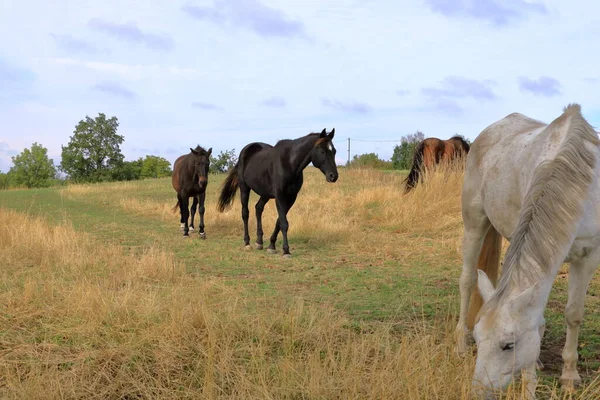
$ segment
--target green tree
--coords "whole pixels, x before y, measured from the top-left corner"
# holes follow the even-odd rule
[[[8,173],[4,173],[0,172],[0,190],[5,190],[9,188],[10,186],[10,174]]]
[[[142,160],[140,157],[141,163],[141,178],[159,178],[171,176],[171,163],[166,159],[162,157],[150,155],[148,155]]]
[[[125,137],[117,134],[119,124],[117,117],[106,118],[106,114],[100,113],[94,120],[86,115],[85,120],[81,120],[76,126],[67,146],[62,146],[62,159],[60,168],[74,181],[98,182],[113,179],[114,174],[112,170],[122,167],[123,157],[120,147]]]
[[[377,169],[391,169],[391,164],[389,161],[381,160],[376,153],[366,153],[359,155],[355,155],[351,161],[347,166],[351,168],[362,167],[369,167]]]
[[[111,176],[112,180],[119,181],[126,181],[137,180],[141,179],[142,163],[142,157],[137,160],[131,161],[122,161],[115,166],[115,167],[111,169]]]
[[[56,169],[54,165],[53,160],[48,158],[47,149],[37,143],[33,143],[30,149],[26,148],[18,155],[12,157],[13,165],[10,171],[11,179],[11,183],[18,185],[23,185],[29,188],[40,187],[46,187],[51,186],[54,177],[56,173]]]
[[[393,154],[391,160],[393,169],[402,170],[406,170],[411,168],[413,159],[414,152],[417,146],[420,141],[424,140],[424,134],[418,130],[416,133],[407,135],[401,138],[401,144],[394,147]]]
[[[235,149],[232,149],[228,151],[221,151],[217,157],[210,156],[210,172],[215,173],[223,173],[234,167],[237,162],[237,158],[235,154]]]

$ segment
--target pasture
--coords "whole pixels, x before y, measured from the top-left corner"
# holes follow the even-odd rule
[[[179,229],[179,215],[171,211],[177,200],[169,179],[0,192],[0,261],[2,277],[0,296],[0,398],[88,398],[383,399],[464,399],[469,394],[475,356],[460,358],[453,353],[453,334],[459,302],[458,280],[461,270],[462,222],[460,210],[461,173],[429,174],[426,183],[403,195],[402,173],[340,168],[337,183],[327,183],[321,173],[310,166],[305,172],[305,184],[288,216],[291,259],[281,258],[281,235],[277,243],[278,254],[244,249],[239,191],[231,210],[219,215],[215,205],[224,175],[209,175],[206,203],[206,240],[200,240],[196,230],[185,240]],[[558,388],[564,339],[567,269],[561,268],[546,311],[547,328],[542,345],[539,397],[556,399],[570,398]],[[600,399],[600,274],[596,275],[589,290],[580,337],[579,370],[585,383],[573,398]],[[274,201],[266,206],[262,222],[267,238],[276,219]],[[258,198],[253,192],[250,201],[250,235],[252,246],[257,236],[254,206]],[[502,398],[519,399],[520,387],[514,384]]]

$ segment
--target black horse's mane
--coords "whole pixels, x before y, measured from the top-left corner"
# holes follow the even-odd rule
[[[194,150],[195,152],[204,153],[204,154],[207,153],[207,150],[202,147],[203,146],[197,145],[195,149]]]
[[[460,141],[463,147],[467,152],[470,150],[470,146],[469,144],[463,136],[458,134],[453,136],[448,140],[456,140]]]
[[[314,136],[318,136],[322,133],[316,132],[312,132],[308,134],[299,138],[293,139],[282,139],[276,142],[275,146],[279,146],[277,145],[288,143],[294,140],[311,137]],[[327,140],[329,140],[328,138]]]

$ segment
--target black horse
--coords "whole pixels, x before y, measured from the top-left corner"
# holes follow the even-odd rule
[[[303,184],[303,171],[311,162],[325,175],[327,182],[334,182],[339,178],[335,160],[336,151],[332,141],[335,131],[335,127],[328,135],[325,129],[320,133],[311,133],[303,137],[293,140],[281,140],[274,146],[264,143],[254,142],[245,146],[240,153],[238,161],[234,168],[229,172],[223,184],[218,203],[218,210],[221,212],[230,207],[239,186],[242,206],[242,217],[244,224],[244,241],[246,248],[250,249],[250,239],[248,229],[249,210],[248,205],[251,189],[261,197],[255,205],[257,222],[257,237],[256,246],[260,251],[263,247],[262,213],[265,205],[270,199],[275,198],[278,216],[268,249],[269,253],[276,253],[275,243],[280,229],[283,237],[283,257],[291,257],[287,236],[288,226],[287,213],[293,205]]]
[[[196,212],[196,208],[199,204],[200,223],[198,232],[202,240],[206,238],[204,221],[205,203],[205,193],[208,182],[208,175],[210,163],[210,156],[212,152],[212,147],[207,151],[199,145],[194,149],[190,148],[191,153],[178,157],[174,164],[172,176],[172,185],[177,193],[177,203],[173,208],[174,213],[179,206],[181,218],[180,220],[184,233],[184,237],[189,237],[189,230],[194,230],[194,217]],[[191,209],[191,223],[188,228],[189,209],[188,211],[189,197],[194,197]]]

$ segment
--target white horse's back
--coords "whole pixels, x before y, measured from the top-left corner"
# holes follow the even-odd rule
[[[541,122],[518,113],[511,114],[484,129],[472,144],[467,160],[463,190],[463,210],[475,207],[484,211],[492,224],[504,238],[509,240],[516,226],[522,204],[537,167],[543,162],[554,159],[561,143],[567,138],[572,115],[566,112],[548,124]],[[596,193],[590,193],[590,197],[595,197]]]

